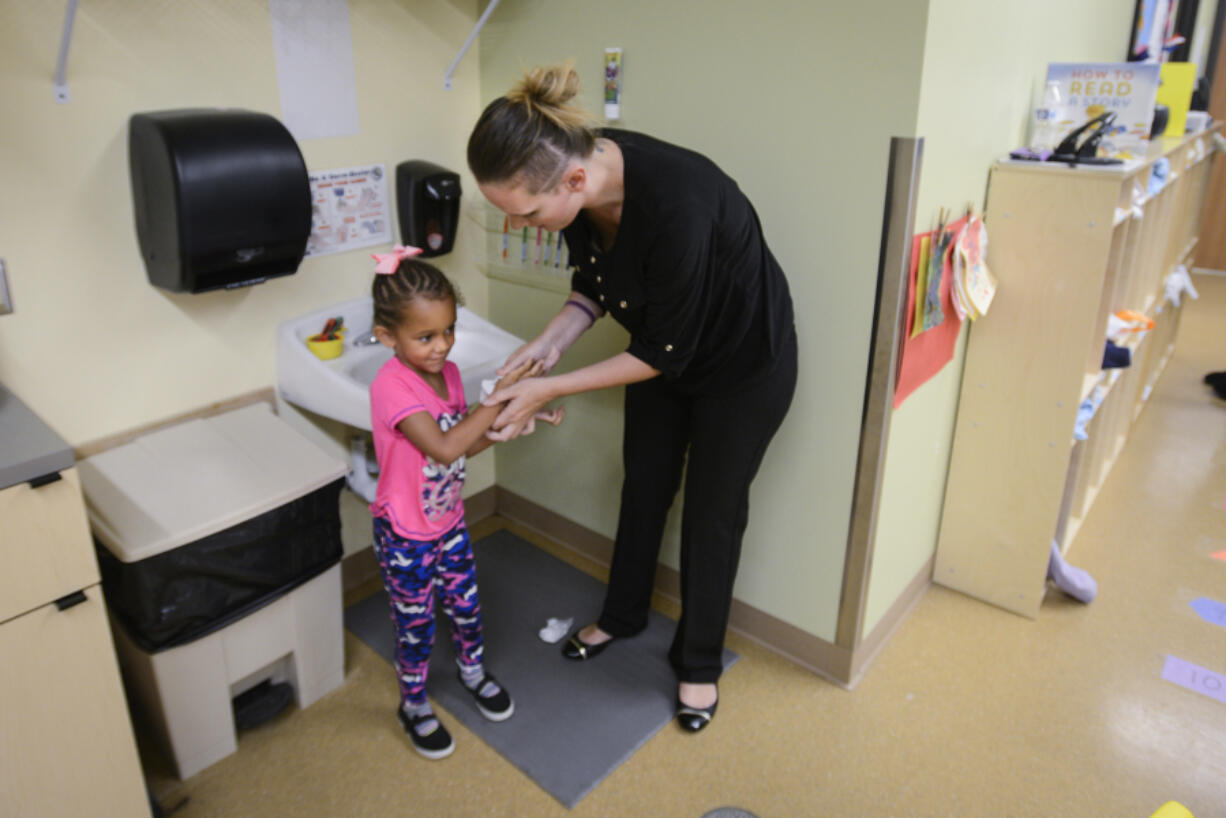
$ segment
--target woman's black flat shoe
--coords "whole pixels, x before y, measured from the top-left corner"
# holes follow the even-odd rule
[[[562,653],[565,658],[578,661],[582,661],[594,658],[606,649],[615,639],[614,637],[600,644],[592,645],[583,642],[579,637],[579,631],[575,631],[562,646]]]
[[[718,704],[718,699],[709,708],[699,708],[691,707],[682,703],[678,695],[676,702],[676,720],[683,730],[693,733],[702,730],[713,720]]]

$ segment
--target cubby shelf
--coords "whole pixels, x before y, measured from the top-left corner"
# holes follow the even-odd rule
[[[985,220],[990,234],[987,262],[1000,284],[992,309],[970,332],[933,581],[1020,614],[1036,617],[1046,588],[1046,571],[1053,538],[1067,551],[1092,507],[1173,350],[1181,310],[1166,301],[1165,280],[1179,264],[1188,264],[1196,245],[1214,155],[1214,129],[1154,142],[1146,158],[1117,168],[1071,168],[1050,163],[1000,162],[992,168]],[[1101,370],[1109,315],[1123,309],[1141,311],[1156,321],[1153,330],[1127,339],[1132,361],[1127,369]],[[1086,426],[1087,440],[1073,439],[1079,406],[1093,393],[1102,399]],[[1151,171],[1161,158],[1170,162],[1165,183],[1150,190]]]

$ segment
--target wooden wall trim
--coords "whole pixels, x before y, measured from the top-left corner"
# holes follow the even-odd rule
[[[849,687],[852,665],[851,653],[776,617],[734,598],[730,614],[729,629],[741,636],[745,637],[843,687]],[[499,515],[535,531],[607,567],[611,562],[613,540],[576,523],[515,493],[499,487],[497,511]],[[678,601],[680,594],[680,576],[676,569],[660,563],[657,568],[655,590],[674,601]]]
[[[559,544],[595,561],[606,568],[610,567],[613,550],[612,539],[576,523],[550,510],[504,488],[497,487],[497,514],[545,535]]]
[[[885,645],[925,594],[931,585],[935,561],[935,553],[918,572],[868,635],[862,638],[852,657],[849,687],[855,687]]]

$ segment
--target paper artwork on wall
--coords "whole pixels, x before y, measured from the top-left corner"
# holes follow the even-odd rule
[[[359,131],[358,105],[348,4],[347,0],[269,0],[269,6],[283,122],[297,140],[356,135]]]
[[[962,324],[952,302],[950,289],[953,279],[953,242],[938,243],[939,255],[932,252],[934,233],[930,232],[913,236],[907,293],[906,319],[895,386],[893,406],[897,410],[907,397],[938,372],[952,359]],[[936,286],[936,300],[941,306],[941,320],[924,330],[922,305],[934,270],[940,269],[940,279]],[[944,226],[945,230],[956,237],[967,222],[964,218]],[[925,244],[929,247],[928,264],[923,264]],[[921,268],[927,269],[928,279],[921,277]]]
[[[360,167],[313,172],[309,176],[312,199],[312,224],[305,257],[319,256],[392,241],[392,223],[385,166],[377,164]]]

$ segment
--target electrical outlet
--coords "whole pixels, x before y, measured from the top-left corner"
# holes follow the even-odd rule
[[[3,259],[0,259],[0,315],[8,314],[13,312],[13,307],[7,281],[7,273],[5,264]]]

